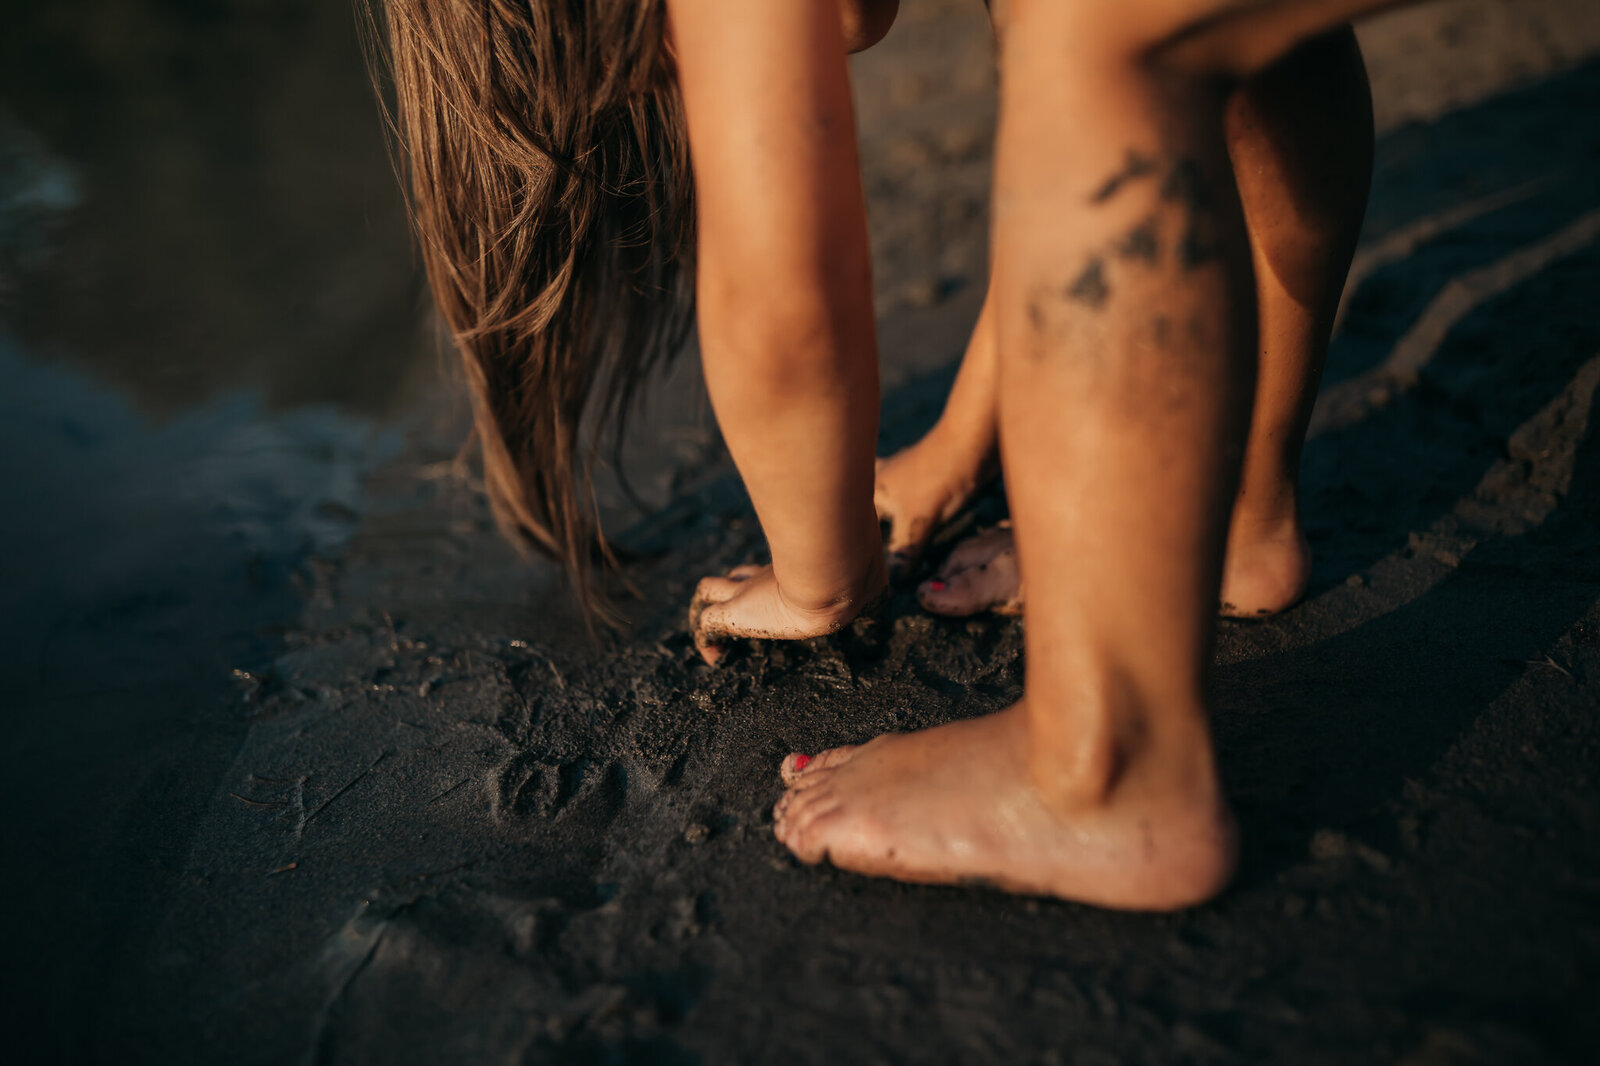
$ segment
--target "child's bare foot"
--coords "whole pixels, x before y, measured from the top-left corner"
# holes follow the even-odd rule
[[[1286,523],[1258,524],[1235,520],[1225,559],[1219,614],[1232,618],[1263,618],[1295,606],[1305,593],[1310,573],[1310,549],[1298,520],[1290,519]],[[931,613],[962,617],[989,610],[1006,615],[1022,614],[1023,596],[1010,526],[1004,523],[961,542],[951,553],[934,578],[919,585],[918,600]]]
[[[966,616],[989,610],[1002,614],[1020,614],[1022,609],[1021,588],[1013,537],[1008,521],[968,538],[960,543],[941,565],[935,577],[922,583],[918,589],[919,603],[930,612],[954,616]]]
[[[890,572],[897,577],[916,562],[939,527],[959,514],[972,500],[977,491],[998,474],[998,455],[993,435],[959,431],[940,423],[918,442],[877,463],[874,500],[880,520],[889,523]]]
[[[1231,528],[1224,563],[1220,610],[1221,616],[1233,618],[1261,618],[1281,612],[1296,604],[1304,595],[1309,581],[1311,558],[1308,542],[1297,518],[1292,516],[1282,521],[1259,523],[1236,514]]]
[[[734,568],[726,577],[706,577],[699,582],[689,610],[689,627],[698,651],[709,665],[716,666],[726,652],[726,641],[737,638],[805,639],[837,632],[856,618],[877,608],[886,599],[887,581],[880,553],[871,553],[875,563],[861,579],[835,596],[819,602],[798,602],[791,596],[786,596],[769,566],[746,565]]]
[[[777,837],[807,864],[830,860],[835,866],[866,874],[923,883],[984,883],[1013,892],[1047,895],[1121,909],[1172,910],[1206,901],[1227,885],[1236,861],[1235,828],[1217,783],[1208,743],[1149,748],[1126,763],[1109,791],[1081,800],[1049,801],[1033,783],[1040,768],[1030,764],[1027,724],[1021,704],[1000,713],[911,734],[882,736],[864,745],[825,752],[813,759],[791,755],[782,768],[789,788],[774,810]]]

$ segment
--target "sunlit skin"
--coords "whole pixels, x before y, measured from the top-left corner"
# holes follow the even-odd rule
[[[1225,132],[1228,86],[1263,71],[1301,42],[1382,5],[1381,0],[1120,0],[1115,4],[1012,0],[995,8],[1001,65],[990,302],[996,355],[995,414],[1027,607],[1027,683],[1022,701],[1001,713],[784,762],[787,790],[775,809],[776,836],[803,860],[916,882],[978,882],[1119,908],[1168,910],[1198,903],[1224,888],[1236,862],[1235,828],[1215,773],[1206,680],[1231,516],[1239,494],[1257,379],[1256,271]],[[731,636],[805,636],[837,627],[880,597],[886,576],[872,495],[878,394],[864,213],[839,12],[806,0],[730,6],[718,0],[671,0],[669,7],[698,186],[701,345],[712,403],[768,537],[773,565],[705,582],[696,598],[695,638],[712,660]]]
[[[1372,146],[1371,101],[1354,35],[1345,28],[1307,43],[1235,89],[1225,105],[1225,135],[1253,251],[1260,340],[1255,406],[1231,520],[1219,606],[1222,616],[1253,618],[1277,613],[1299,601],[1310,575],[1310,557],[1297,500],[1299,458],[1343,284],[1361,225],[1370,178]],[[941,524],[962,512],[977,491],[998,472],[997,362],[992,309],[985,303],[944,413],[925,438],[879,463],[876,496],[880,517],[889,523],[892,560],[916,560]],[[989,530],[965,541],[917,590],[923,607],[940,614],[968,615],[989,609],[1013,614],[1023,602],[1009,532]]]

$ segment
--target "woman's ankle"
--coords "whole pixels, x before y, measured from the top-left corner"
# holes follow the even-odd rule
[[[1297,484],[1280,474],[1268,478],[1259,476],[1253,480],[1247,477],[1241,486],[1233,504],[1229,526],[1229,540],[1252,541],[1279,539],[1300,532],[1301,522]]]
[[[1238,829],[1218,776],[1206,708],[1196,699],[1191,706],[1152,704],[1136,708],[1125,703],[1086,714],[1079,707],[1071,723],[1084,731],[1066,744],[1039,737],[1029,721],[1019,730],[1026,768],[1040,802],[1082,841],[1094,841],[1119,858],[1107,877],[1124,905],[1140,909],[1173,910],[1205,902],[1223,890],[1231,879],[1238,861]],[[1055,730],[1055,738],[1071,735]]]
[[[1210,710],[1203,698],[1193,695],[1142,695],[1123,683],[1094,696],[1078,696],[1071,706],[1054,706],[1031,693],[1026,701],[1027,766],[1042,799],[1062,812],[1112,807],[1122,802],[1190,805],[1202,799],[1222,803],[1209,724]]]

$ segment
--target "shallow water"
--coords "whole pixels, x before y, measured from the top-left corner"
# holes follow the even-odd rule
[[[235,643],[295,600],[285,581],[304,557],[334,553],[359,514],[361,478],[398,446],[398,434],[380,428],[434,368],[420,313],[420,288],[350,10],[340,3],[27,3],[10,9],[0,65],[0,484],[20,516],[0,529],[0,673],[9,691],[70,689],[86,675],[125,674],[104,664],[139,659],[148,674],[158,661],[134,646],[153,630],[209,647],[224,630]],[[61,631],[103,616],[123,619],[101,627],[94,657],[60,659]]]
[[[345,4],[88,2],[12,7],[0,59],[0,402],[6,406],[4,483],[44,519],[7,535],[6,565],[25,549],[36,588],[59,580],[61,592],[164,554],[160,545],[201,535],[256,556],[282,556],[328,538],[329,515],[355,508],[355,493],[374,420],[407,403],[410,384],[431,378],[431,342],[423,338],[420,287],[350,9]]]
[[[329,402],[368,413],[392,410],[416,377],[431,368],[432,341],[420,334],[422,291],[349,4],[234,0],[176,4],[143,0],[13,4],[0,54],[0,222],[6,322],[24,339],[32,356],[77,365],[124,389],[143,410],[167,414],[227,389],[255,388],[272,407]]]

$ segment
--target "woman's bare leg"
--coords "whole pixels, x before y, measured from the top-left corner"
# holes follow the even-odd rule
[[[1341,291],[1362,222],[1370,179],[1373,138],[1370,93],[1355,36],[1347,26],[1302,46],[1235,90],[1225,109],[1226,140],[1250,238],[1256,275],[1260,346],[1254,416],[1231,527],[1221,596],[1224,615],[1256,617],[1281,611],[1300,599],[1309,575],[1310,557],[1296,503],[1299,459]],[[933,434],[881,465],[877,492],[882,516],[885,498],[896,501],[891,546],[921,545],[938,522],[964,508],[973,493],[956,497],[946,476],[929,490],[930,473],[976,468],[970,456],[994,445],[945,431],[943,418]],[[1007,537],[983,534],[984,540],[958,550],[918,592],[924,607],[937,613],[963,615],[1022,602]],[[968,373],[964,364],[947,411],[979,407],[978,388],[987,385],[993,403],[995,374]],[[983,355],[981,319],[967,358]]]
[[[791,786],[775,810],[777,834],[800,858],[912,881],[986,881],[1007,888],[1126,908],[1175,908],[1210,897],[1228,881],[1235,859],[1234,828],[1217,779],[1208,722],[1207,679],[1222,560],[1253,396],[1255,320],[1249,244],[1230,173],[1218,76],[1236,55],[1258,56],[1262,67],[1287,49],[1250,34],[1233,51],[1213,17],[1279,6],[1214,0],[1122,0],[1115,6],[1010,0],[1002,29],[1002,115],[996,165],[995,248],[1001,435],[1022,571],[1030,588],[1027,685],[1022,702],[998,714],[824,754],[803,769],[789,759]],[[1359,4],[1303,0],[1281,7],[1302,21],[1303,37],[1325,30]],[[1183,32],[1189,24],[1209,27],[1198,40]]]
[[[1302,46],[1234,93],[1225,112],[1227,140],[1251,242],[1260,318],[1260,358],[1251,430],[1231,522],[1222,589],[1223,614],[1248,617],[1271,614],[1289,607],[1303,595],[1310,571],[1310,557],[1296,499],[1300,458],[1340,298],[1366,208],[1373,152],[1372,105],[1364,67],[1352,30],[1345,28]]]
[[[1247,241],[1228,171],[1218,92],[1200,82],[1079,49],[1110,29],[1062,16],[1072,5],[1014,3],[1003,46],[1002,115],[996,162],[995,246],[1001,438],[1021,566],[1030,587],[1027,690],[1023,702],[1000,714],[916,734],[881,738],[800,777],[777,811],[778,834],[801,858],[922,881],[980,877],[1004,887],[1126,907],[1177,908],[1211,895],[1228,879],[1233,861],[1232,825],[1217,780],[1206,718],[1205,676],[1227,518],[1248,419],[1253,338]]]

